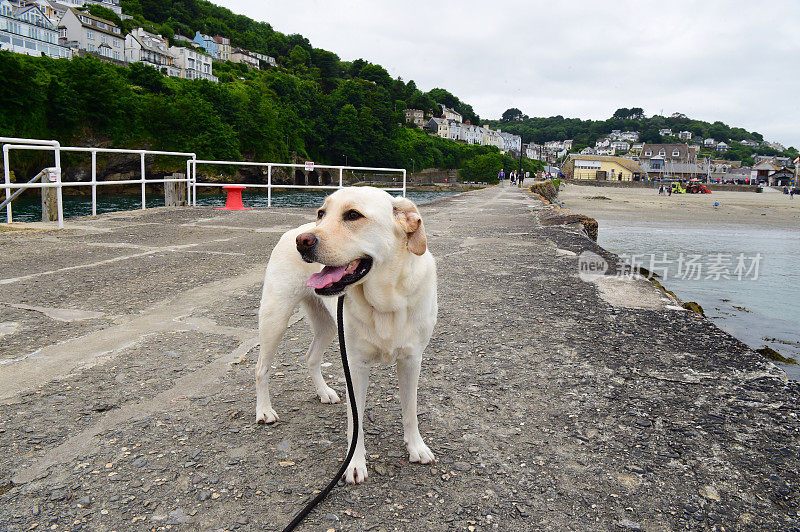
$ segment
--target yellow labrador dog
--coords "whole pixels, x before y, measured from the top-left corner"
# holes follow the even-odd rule
[[[409,199],[393,197],[384,191],[369,186],[340,189],[327,198],[317,213],[317,221],[284,233],[272,253],[266,271],[259,316],[260,352],[255,374],[257,395],[256,417],[257,423],[273,423],[279,419],[271,403],[268,381],[275,352],[295,308],[301,304],[315,334],[306,359],[317,395],[323,403],[339,403],[339,395],[325,383],[320,367],[322,353],[336,336],[335,307],[335,296],[345,293],[344,312],[345,337],[359,419],[357,447],[344,479],[350,483],[362,483],[367,477],[363,429],[363,418],[370,366],[376,363],[397,364],[405,443],[412,462],[430,463],[435,457],[420,436],[417,419],[417,390],[422,354],[430,339],[437,315],[437,293],[435,260],[428,250],[425,231],[418,209]],[[348,442],[352,436],[353,422],[348,408]]]

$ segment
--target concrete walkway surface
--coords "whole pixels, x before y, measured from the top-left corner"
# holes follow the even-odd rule
[[[303,530],[774,530],[798,528],[799,389],[783,372],[704,319],[681,308],[647,281],[622,281],[608,277],[589,283],[578,278],[577,255],[589,249],[615,265],[617,258],[596,246],[577,226],[541,226],[536,217],[546,206],[529,193],[506,184],[435,201],[420,208],[439,270],[440,317],[424,360],[420,388],[420,429],[439,461],[433,465],[408,464],[403,442],[396,379],[392,368],[377,368],[372,374],[365,419],[369,477],[364,486],[336,488],[299,529]],[[280,530],[336,469],[345,452],[345,405],[320,405],[302,360],[312,336],[305,319],[296,314],[280,347],[271,388],[281,422],[272,426],[256,426],[253,380],[258,306],[264,268],[273,245],[285,230],[314,219],[313,208],[292,208],[230,212],[201,208],[160,208],[68,220],[63,231],[35,229],[0,233],[0,530]],[[337,346],[330,346],[323,371],[332,387],[345,396]]]

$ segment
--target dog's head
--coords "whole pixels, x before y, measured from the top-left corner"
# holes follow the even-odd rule
[[[346,287],[361,282],[373,268],[379,268],[393,261],[402,260],[404,254],[422,255],[426,252],[427,242],[424,227],[418,210],[414,203],[405,198],[395,198],[380,189],[369,187],[352,187],[339,190],[327,197],[317,213],[317,226],[312,230],[297,236],[296,242],[298,251],[306,262],[322,263],[326,268],[309,278],[308,285],[321,295],[334,295],[342,292]]]

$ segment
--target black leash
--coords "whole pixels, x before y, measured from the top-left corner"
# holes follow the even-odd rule
[[[353,421],[353,429],[349,451],[339,470],[333,478],[323,490],[301,510],[287,526],[283,530],[283,532],[289,532],[294,530],[319,502],[321,502],[336,485],[341,478],[348,466],[354,454],[356,446],[359,428],[359,423],[352,382],[348,362],[345,343],[343,320],[343,312],[344,294],[338,298],[337,309],[338,335],[342,364],[346,382],[348,402],[350,403]]]

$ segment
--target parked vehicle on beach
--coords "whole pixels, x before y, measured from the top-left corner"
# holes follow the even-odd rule
[[[686,190],[679,181],[675,181],[670,184],[670,185],[672,189],[672,193],[675,194],[682,194],[686,193]]]
[[[702,181],[695,179],[691,179],[687,184],[685,189],[686,193],[693,194],[701,193],[704,194],[711,194],[711,192],[706,185],[701,182]]]

